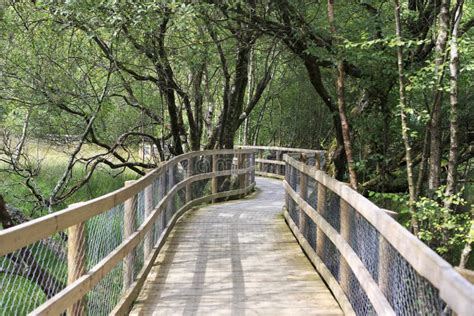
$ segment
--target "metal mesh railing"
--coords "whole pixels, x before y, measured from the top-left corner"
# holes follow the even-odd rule
[[[349,304],[340,304],[346,312],[361,315],[381,314],[388,315],[451,315],[454,311],[459,315],[469,315],[474,304],[474,287],[460,276],[454,269],[381,210],[349,187],[327,176],[323,172],[287,156],[285,182],[286,198],[285,215],[300,242],[305,241],[310,245],[310,250],[317,258],[315,264],[323,263],[327,274],[322,273],[334,293],[342,293],[338,300]]]
[[[67,256],[66,243],[67,235],[62,231],[44,239],[40,240],[26,247],[19,249],[0,258],[0,315],[25,315],[48,299],[54,296],[66,286],[67,282]]]
[[[134,289],[156,256],[164,240],[180,214],[195,205],[209,201],[214,197],[218,199],[248,193],[254,185],[254,167],[255,157],[252,150],[216,150],[191,153],[174,158],[141,180],[128,182],[124,188],[92,201],[78,204],[58,213],[0,232],[0,315],[25,315],[30,312],[78,315],[105,315],[116,312],[118,308],[126,308]],[[46,238],[34,239],[36,235],[40,236],[47,234]],[[24,235],[33,232],[33,237],[22,236],[21,231]],[[40,229],[53,231],[50,235]]]

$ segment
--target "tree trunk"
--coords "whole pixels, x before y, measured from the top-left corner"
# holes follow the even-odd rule
[[[472,249],[471,245],[473,241],[472,238],[469,238],[466,243],[461,254],[460,260],[459,267],[464,268],[465,268],[469,259]],[[472,232],[474,232],[474,221],[473,224],[471,224],[470,232],[467,233],[471,235],[469,236],[472,236]]]
[[[321,75],[320,68],[317,63],[317,60],[309,55],[303,55],[304,64],[307,70],[310,81],[313,87],[332,114],[333,125],[335,130],[336,146],[332,159],[335,167],[335,178],[339,180],[343,180],[346,168],[346,160],[344,148],[344,140],[342,130],[342,126],[337,108],[334,104],[332,99],[325,87]]]
[[[442,95],[441,86],[444,70],[445,52],[448,35],[449,7],[449,0],[442,0],[439,18],[439,26],[435,49],[436,56],[435,63],[435,85],[433,109],[431,114],[430,133],[430,156],[429,171],[428,186],[430,190],[435,190],[439,187],[440,183],[441,155],[441,117],[442,113],[441,109],[442,101]]]
[[[459,25],[461,20],[464,0],[458,0],[457,2],[451,39],[450,44],[450,62],[449,66],[450,74],[450,146],[448,162],[448,167],[446,187],[445,195],[449,196],[455,193],[456,187],[456,173],[458,153],[458,135],[459,131],[458,114],[457,107],[458,109],[458,85],[459,65],[459,61],[457,41]],[[450,207],[449,202],[447,202],[447,207]]]
[[[415,212],[415,203],[416,199],[415,190],[415,186],[413,174],[413,165],[409,132],[409,128],[407,123],[406,110],[405,81],[403,63],[403,47],[399,44],[397,47],[397,58],[399,77],[399,101],[403,140],[405,148],[405,153],[407,173],[407,179],[409,191],[409,205],[413,216]],[[398,42],[401,42],[401,33],[400,10],[400,4],[399,0],[394,0],[395,6],[396,37]],[[414,233],[417,234],[418,230],[418,224],[412,215],[412,227]]]
[[[338,108],[340,120],[345,153],[346,155],[349,173],[350,184],[353,189],[357,190],[358,184],[353,157],[349,123],[345,111],[345,96],[344,79],[345,73],[343,60],[340,55],[340,52],[337,52],[337,80],[336,84]],[[334,0],[328,0],[328,16],[331,32],[334,38],[337,39],[337,33],[334,18]]]

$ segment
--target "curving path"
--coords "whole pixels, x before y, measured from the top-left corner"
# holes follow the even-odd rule
[[[130,315],[310,315],[342,315],[342,311],[322,280],[304,254],[287,226],[281,213],[284,196],[281,181],[257,177],[258,192],[253,196],[246,199],[210,205],[189,212],[178,222],[157,259],[139,296]]]

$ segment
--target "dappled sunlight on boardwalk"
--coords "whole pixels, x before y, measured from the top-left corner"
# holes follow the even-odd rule
[[[286,224],[281,213],[284,195],[281,181],[265,179],[257,180],[259,191],[255,196],[244,200],[215,204],[190,212],[181,219],[169,237],[163,250],[158,257],[152,270],[130,315],[205,314],[225,314],[266,315],[270,314],[305,315],[341,315],[342,313],[335,299],[303,253]]]

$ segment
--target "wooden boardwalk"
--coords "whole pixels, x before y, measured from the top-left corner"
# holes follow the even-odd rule
[[[181,219],[169,237],[161,253],[158,257],[134,306],[131,315],[275,315],[341,315],[342,311],[336,301],[304,254],[287,226],[281,213],[284,195],[281,181],[259,178],[257,184],[259,192],[247,199],[211,205],[197,210],[191,211]]]

